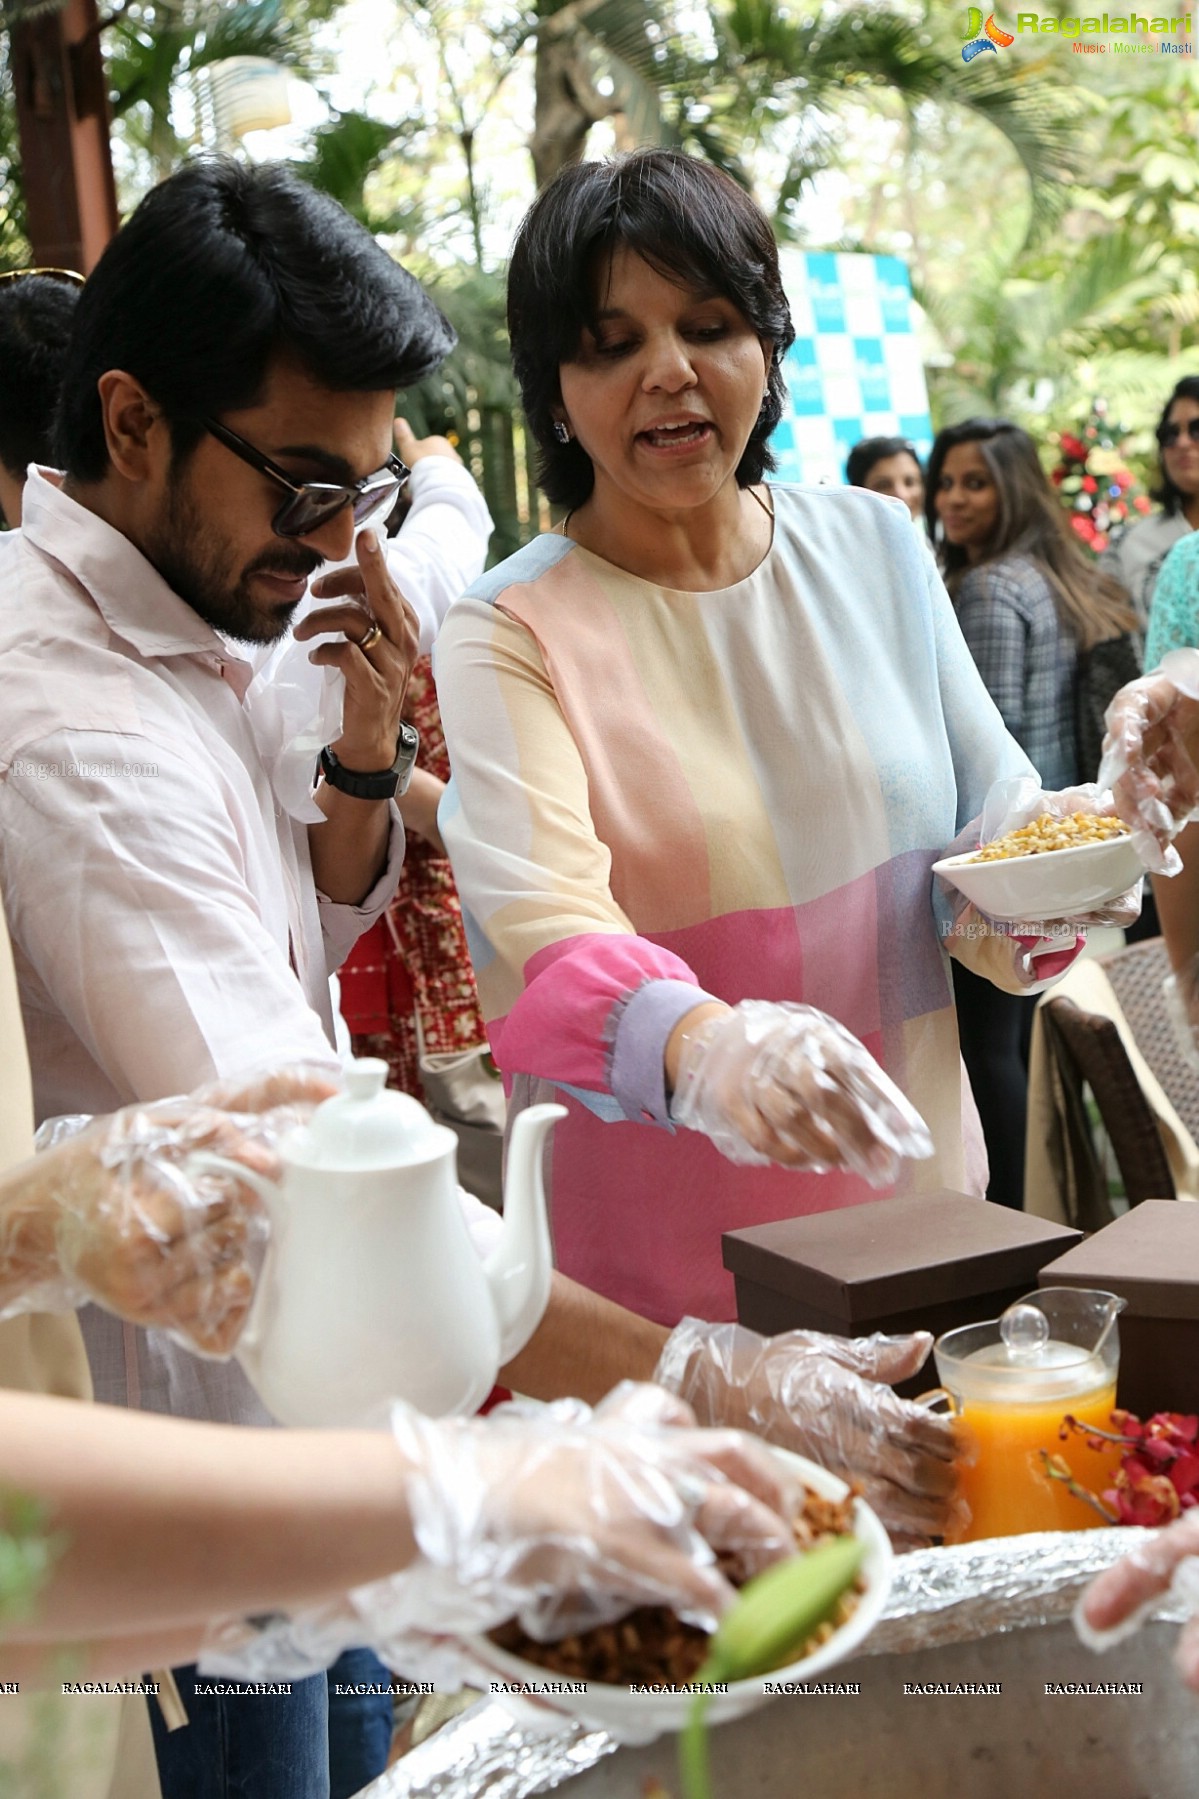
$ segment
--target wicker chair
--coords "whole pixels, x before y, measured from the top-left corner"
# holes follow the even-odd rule
[[[1152,1109],[1142,1092],[1115,1024],[1109,1019],[1082,1009],[1066,996],[1047,998],[1042,1004],[1056,1042],[1055,1054],[1068,1057],[1078,1077],[1091,1088],[1123,1180],[1129,1206],[1148,1198],[1176,1198],[1175,1186]],[[1120,954],[1135,954],[1140,945]]]
[[[1171,970],[1163,940],[1157,936],[1097,959],[1108,978],[1140,1053],[1191,1136],[1199,1144],[1199,1075],[1183,1060],[1172,1022],[1165,1009],[1162,985]]]

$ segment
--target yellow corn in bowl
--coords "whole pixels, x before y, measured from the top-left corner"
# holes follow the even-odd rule
[[[1132,887],[1145,871],[1125,826],[1117,819],[1077,813],[1062,819],[1039,818],[974,851],[937,861],[932,869],[971,900],[979,910],[1004,923],[1045,924],[1098,909]]]

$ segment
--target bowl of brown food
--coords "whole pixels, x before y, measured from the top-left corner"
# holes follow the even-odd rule
[[[932,865],[934,874],[942,876],[992,919],[1010,923],[1054,921],[1092,911],[1130,889],[1145,872],[1126,825],[1118,817],[1080,813],[1061,818],[1040,817],[971,852],[939,860]]]
[[[680,1730],[686,1722],[713,1639],[665,1607],[644,1607],[617,1621],[546,1644],[530,1638],[514,1619],[468,1641],[466,1647],[490,1677],[491,1693],[520,1711],[531,1702],[607,1730],[625,1742],[647,1742],[664,1733]],[[798,1683],[808,1681],[854,1652],[869,1633],[885,1606],[892,1578],[892,1553],[886,1532],[872,1510],[841,1479],[801,1457],[776,1449],[803,1485],[803,1505],[794,1522],[800,1557],[853,1537],[862,1551],[854,1579],[798,1644],[792,1642],[781,1665],[764,1667],[755,1677],[719,1682],[707,1700],[708,1722],[721,1723],[746,1714]]]

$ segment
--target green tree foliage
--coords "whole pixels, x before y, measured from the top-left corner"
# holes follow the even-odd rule
[[[192,144],[176,130],[176,109],[182,89],[193,85],[202,71],[228,58],[242,56],[267,58],[307,79],[328,66],[312,50],[313,29],[332,11],[337,0],[307,0],[289,5],[283,0],[236,0],[232,5],[213,0],[133,0],[115,13],[104,37],[116,136],[134,159],[147,165],[146,186],[170,173]]]

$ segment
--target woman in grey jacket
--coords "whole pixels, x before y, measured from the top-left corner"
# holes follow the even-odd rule
[[[927,471],[927,517],[960,625],[984,681],[1009,730],[1029,756],[1046,789],[1069,788],[1080,779],[1075,730],[1075,700],[1080,652],[1130,629],[1134,622],[1124,591],[1092,565],[1067,524],[1029,435],[1004,419],[977,418],[941,431],[934,444]],[[989,1200],[1022,1208],[1028,1043],[1034,999],[1005,994],[955,964],[954,983],[962,1052],[983,1126],[990,1164]]]

